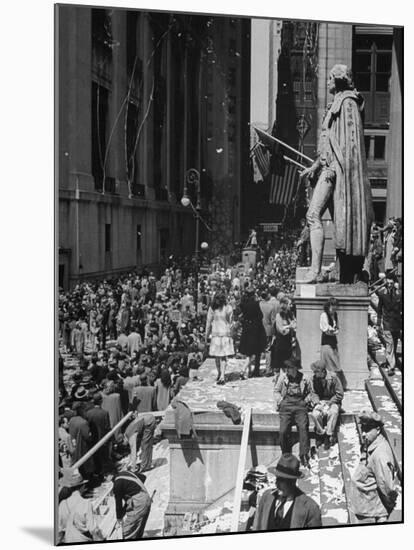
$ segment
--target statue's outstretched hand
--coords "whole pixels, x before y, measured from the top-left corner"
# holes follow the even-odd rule
[[[310,167],[305,169],[300,172],[299,173],[300,178],[303,179],[303,178],[312,179],[313,178],[315,174],[315,169],[312,167]]]

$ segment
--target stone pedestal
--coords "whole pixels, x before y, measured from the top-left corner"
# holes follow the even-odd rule
[[[196,414],[197,439],[179,439],[175,430],[173,409],[169,409],[162,425],[163,435],[168,438],[170,450],[170,497],[165,516],[166,529],[180,527],[186,512],[199,513],[223,498],[232,499],[232,492],[235,488],[243,425],[233,425],[231,420],[220,412]],[[261,464],[268,465],[273,463],[280,457],[279,434],[279,416],[275,414],[253,414],[252,423],[253,429],[250,434],[245,469]]]
[[[242,251],[242,262],[249,265],[249,267],[254,267],[256,263],[256,250],[252,248],[244,248]]]
[[[339,332],[337,337],[340,360],[347,382],[348,390],[364,390],[364,384],[369,375],[367,364],[367,331],[369,298],[367,294],[366,287],[350,285],[327,284],[325,285],[298,285],[298,290],[295,298],[297,321],[297,340],[301,355],[303,368],[305,373],[310,373],[310,364],[320,358],[321,339],[320,316],[323,310],[323,305],[330,296],[334,296],[338,301],[338,318]]]

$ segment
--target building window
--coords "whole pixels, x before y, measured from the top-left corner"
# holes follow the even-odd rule
[[[103,187],[103,182],[104,166],[107,142],[106,140],[108,117],[108,100],[109,92],[105,87],[93,81],[92,83],[91,122],[92,142],[91,153],[92,173],[95,183],[95,189],[101,191]]]
[[[131,95],[138,99],[140,95],[139,84],[142,80],[142,61],[138,55],[139,52],[137,36],[137,32],[140,13],[132,11],[127,13],[126,34],[126,53],[127,73],[128,81],[131,86]],[[131,82],[132,73],[134,77]]]
[[[142,239],[141,230],[141,225],[139,224],[137,225],[136,234],[136,248],[137,252],[141,251],[141,237]]]
[[[378,133],[385,131],[377,130],[371,130],[367,129],[364,138],[365,143],[366,157],[368,161],[386,161],[386,133]]]
[[[308,102],[312,101],[313,97],[313,88],[314,86],[312,78],[308,73],[303,81],[303,77],[300,73],[295,73],[293,77],[293,90],[295,102],[299,103]]]
[[[128,105],[127,120],[126,137],[127,159],[128,180],[132,187],[138,182],[138,170],[139,166],[137,161],[136,146],[136,142],[138,130],[138,123],[139,111],[137,106],[133,103],[129,101]]]
[[[103,9],[91,9],[92,53],[92,67],[95,74],[105,81],[109,82],[111,77],[112,57],[112,47],[114,42],[112,34],[112,25],[110,11]]]
[[[365,108],[365,124],[385,124],[389,122],[390,101],[389,88],[389,82],[391,74],[392,46],[392,35],[362,35],[356,34],[354,38],[354,50],[353,69],[356,87],[363,95],[366,103]]]
[[[111,224],[105,224],[105,252],[110,252],[111,250]]]
[[[367,134],[364,138],[365,146],[366,158],[369,159],[370,153],[371,137],[369,134],[367,137]]]
[[[384,160],[385,158],[385,136],[375,136],[374,139],[374,159],[377,160]]]

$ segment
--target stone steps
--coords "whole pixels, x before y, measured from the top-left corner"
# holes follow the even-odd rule
[[[345,487],[339,449],[339,445],[337,444],[326,450],[321,445],[317,451],[319,468],[320,498],[322,521],[322,526],[332,526],[343,525],[349,522],[349,515],[347,507],[347,501],[345,493]]]
[[[397,369],[393,376],[388,376],[388,372],[385,368],[380,366],[379,369],[384,380],[385,385],[399,412],[402,414],[402,398],[403,396],[402,391],[402,373]]]
[[[388,390],[390,395],[394,401],[395,404],[400,413],[402,413],[403,391],[402,393],[402,372],[397,368],[393,376],[388,376],[388,370],[382,366],[386,361],[385,356],[385,351],[384,347],[383,347],[376,351],[376,360],[379,366],[378,367],[380,373]]]
[[[345,422],[341,421],[338,432],[338,442],[340,461],[341,464],[344,487],[345,498],[347,503],[348,517],[348,522],[352,524],[357,523],[350,509],[350,501],[351,479],[352,474],[359,462],[360,458],[360,438],[355,420],[348,418]]]

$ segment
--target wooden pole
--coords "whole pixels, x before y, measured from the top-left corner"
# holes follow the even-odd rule
[[[245,465],[246,462],[247,448],[251,423],[251,406],[246,411],[244,422],[241,444],[237,474],[234,500],[233,505],[233,511],[231,525],[231,532],[237,532],[238,530],[240,510]]]

